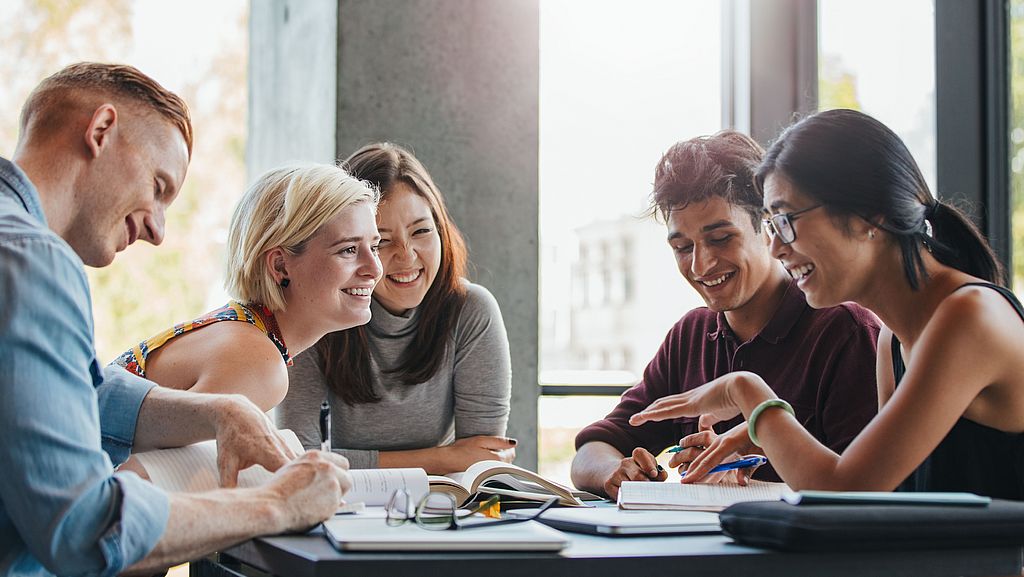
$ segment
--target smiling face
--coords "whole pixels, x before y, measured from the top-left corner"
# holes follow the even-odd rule
[[[384,271],[384,277],[374,292],[374,297],[387,310],[396,316],[420,305],[437,276],[441,260],[441,241],[429,203],[402,181],[396,181],[380,204],[378,214],[378,227],[381,235],[380,256]]]
[[[671,211],[667,222],[668,241],[674,252],[679,270],[689,283],[701,296],[711,310],[718,312],[737,311],[758,302],[758,296],[770,294],[775,288],[770,281],[778,266],[771,257],[764,234],[754,229],[750,214],[740,207],[731,204],[722,197],[712,197],[705,202],[692,203],[684,208]]]
[[[184,180],[189,160],[187,145],[180,131],[172,124],[149,115],[134,120],[137,125],[134,129],[123,122],[117,134],[111,135],[109,144],[93,159],[75,182],[75,192],[80,208],[72,217],[62,235],[87,265],[101,267],[111,263],[115,255],[137,240],[143,240],[158,246],[163,240],[165,232],[165,211],[176,197]]]
[[[771,241],[772,255],[779,259],[804,293],[811,307],[820,308],[855,300],[870,283],[870,272],[878,256],[876,249],[884,240],[880,235],[877,240],[869,241],[869,233],[874,227],[864,219],[852,218],[848,220],[848,231],[822,208],[801,214],[793,225],[797,238],[790,244],[783,244],[777,237]],[[817,205],[817,201],[802,192],[784,175],[771,172],[764,181],[764,206],[769,215],[795,212]]]
[[[317,323],[323,323],[322,334],[369,323],[371,292],[381,276],[381,268],[377,253],[379,238],[376,228],[374,209],[370,203],[361,202],[346,208],[326,223],[308,240],[302,253],[284,256],[289,284],[287,292],[287,311]]]

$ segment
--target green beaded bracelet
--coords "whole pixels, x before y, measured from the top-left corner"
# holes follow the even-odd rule
[[[782,399],[775,398],[766,400],[757,405],[751,413],[748,419],[748,435],[754,446],[761,447],[755,431],[756,421],[763,411],[769,408],[776,407],[783,409],[791,415],[795,415],[794,409],[788,402]]]

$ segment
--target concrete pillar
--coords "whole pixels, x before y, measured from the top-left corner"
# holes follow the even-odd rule
[[[252,0],[250,16],[249,108],[246,160],[247,182],[251,182],[265,171],[290,161],[334,162],[335,157],[337,35],[337,0]]]
[[[500,304],[511,343],[513,392],[509,435],[519,439],[516,463],[534,470],[537,466],[538,196],[539,0],[253,0],[251,17],[250,128],[248,158],[250,180],[265,169],[290,159],[330,161],[372,141],[389,140],[411,148],[433,175],[469,245],[472,280],[489,288]]]
[[[516,463],[532,469],[537,466],[538,204],[538,131],[539,27],[538,0],[339,0],[337,151],[342,158],[363,144],[386,139],[411,148],[433,175],[470,247],[471,279],[491,289],[500,304],[511,343],[513,371],[512,414],[508,433],[520,440]]]

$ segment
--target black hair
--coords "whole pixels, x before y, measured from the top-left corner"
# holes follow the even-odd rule
[[[941,263],[996,284],[1005,284],[1002,265],[983,236],[965,213],[954,206],[933,197],[919,168],[903,142],[894,132],[876,119],[855,110],[837,109],[811,115],[788,127],[769,148],[755,176],[755,186],[761,191],[768,175],[778,171],[802,192],[824,205],[831,215],[851,215],[865,219],[893,236],[900,246],[905,275],[911,287],[916,291],[927,277],[921,250],[928,250]]]

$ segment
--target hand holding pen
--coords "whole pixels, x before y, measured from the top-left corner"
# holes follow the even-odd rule
[[[768,463],[767,457],[759,456],[751,456],[749,457],[721,464],[714,467],[707,473],[710,474],[734,470],[741,469],[754,468]],[[680,476],[686,476],[685,470]]]
[[[752,450],[748,443],[744,443],[731,431],[719,435],[701,418],[698,432],[680,439],[679,444],[667,451],[673,454],[668,464],[672,467],[680,468],[684,483],[694,482],[711,483],[733,481],[744,486],[757,467],[768,462],[763,457],[746,459],[739,456]],[[700,470],[699,476],[687,478],[685,470]],[[707,459],[708,465],[699,465]],[[733,474],[725,474],[730,471],[737,471]]]

